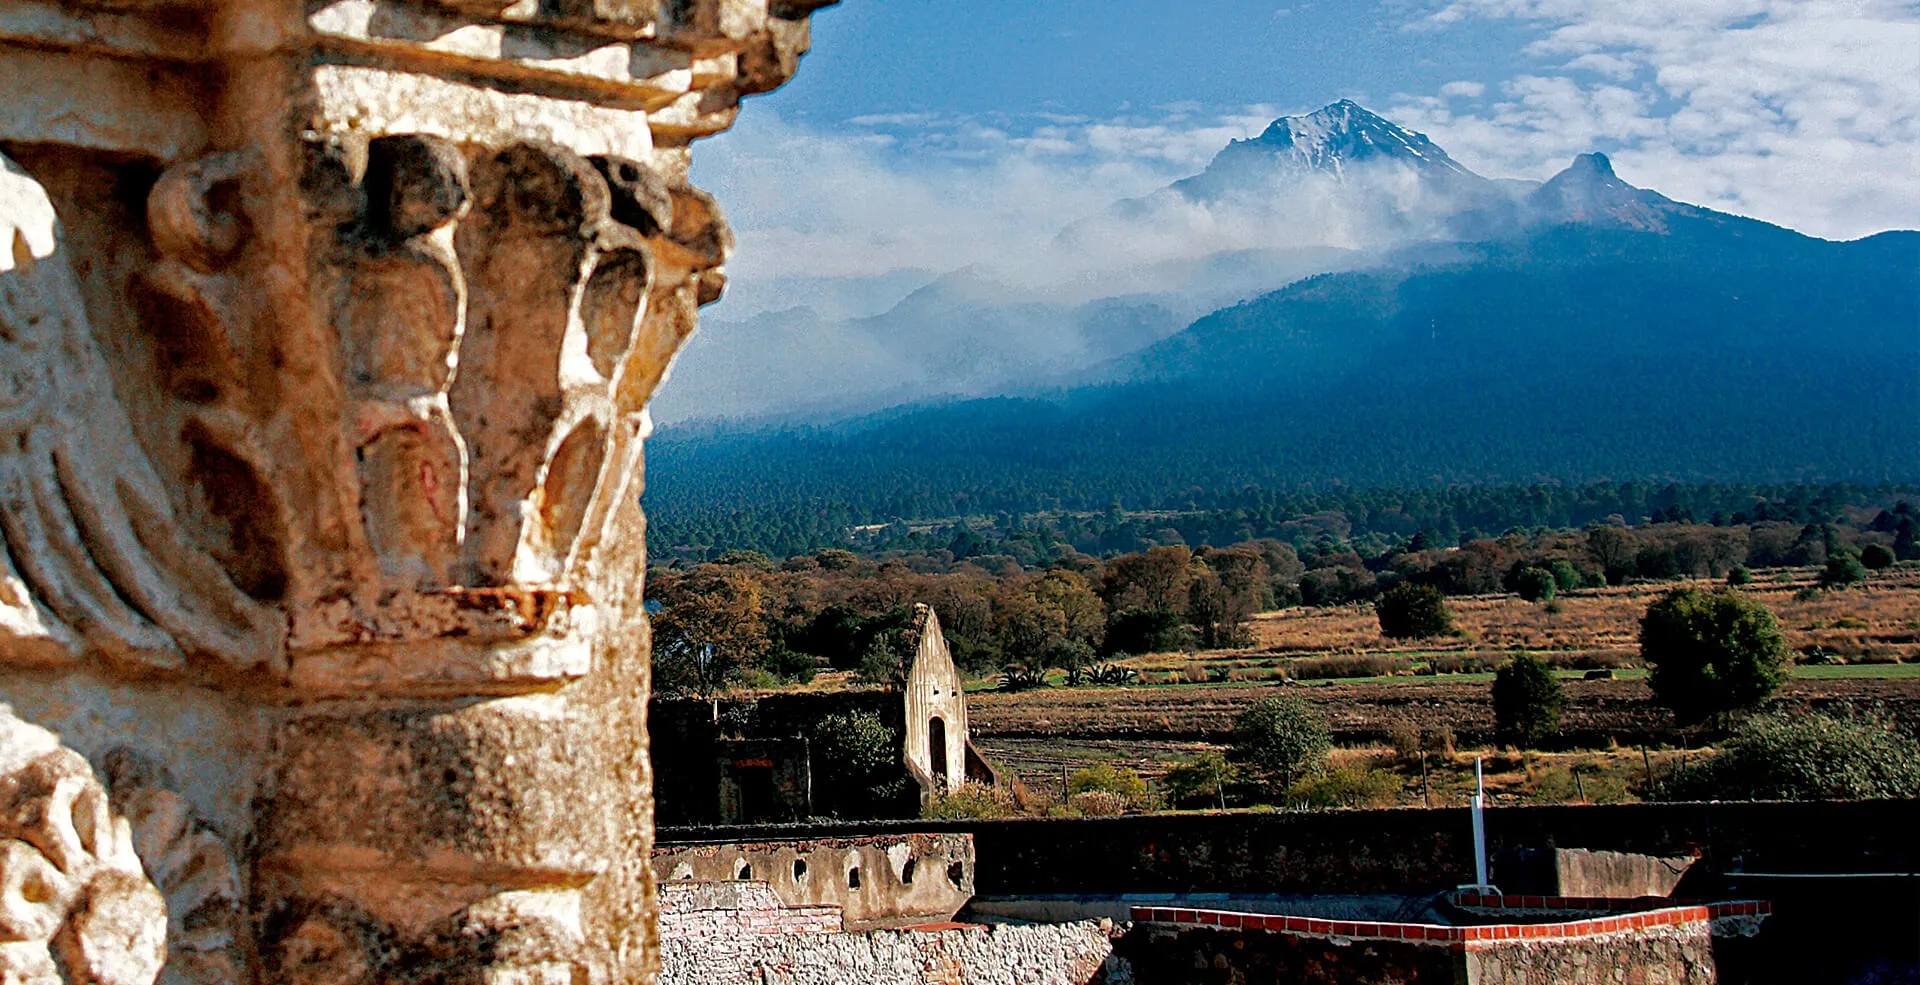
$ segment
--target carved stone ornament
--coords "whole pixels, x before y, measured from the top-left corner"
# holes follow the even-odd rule
[[[148,985],[155,981],[166,955],[166,907],[159,893],[144,875],[127,820],[112,813],[108,797],[83,757],[62,745],[52,733],[20,721],[0,704],[0,982],[12,985]]]
[[[742,98],[785,82],[809,44],[807,16],[827,0],[0,0],[0,418],[0,696],[65,776],[112,776],[113,803],[82,793],[89,861],[43,898],[10,848],[2,967],[11,981],[135,981],[149,954],[135,946],[87,971],[89,900],[138,916],[165,899],[166,982],[646,981],[654,972],[650,773],[646,758],[647,630],[640,605],[645,559],[639,500],[646,405],[705,305],[719,298],[732,239],[714,201],[687,181],[691,142],[731,126]],[[36,767],[6,748],[7,777]]]

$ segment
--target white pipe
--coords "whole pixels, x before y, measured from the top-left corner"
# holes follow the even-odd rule
[[[1482,766],[1482,757],[1476,757],[1476,792],[1472,799],[1472,815],[1475,863],[1476,885],[1482,887],[1490,886],[1488,868],[1484,819],[1484,780]]]

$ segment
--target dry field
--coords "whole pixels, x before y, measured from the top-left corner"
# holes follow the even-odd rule
[[[1394,760],[1383,746],[1395,730],[1451,731],[1463,750],[1488,744],[1493,727],[1487,673],[1422,673],[1421,665],[1477,657],[1488,663],[1520,651],[1548,656],[1563,667],[1618,666],[1615,679],[1586,680],[1578,669],[1561,671],[1567,697],[1560,752],[1494,755],[1522,764],[1498,771],[1489,784],[1509,800],[1631,799],[1631,787],[1650,762],[1657,773],[1702,739],[1676,729],[1669,715],[1654,703],[1636,662],[1638,618],[1671,584],[1579,591],[1560,599],[1559,613],[1508,595],[1449,600],[1464,634],[1455,640],[1397,643],[1381,639],[1371,607],[1284,610],[1255,617],[1252,647],[1195,654],[1162,654],[1128,660],[1150,684],[1125,688],[1054,688],[1018,693],[977,692],[970,697],[970,722],[976,740],[991,756],[1042,789],[1058,788],[1063,774],[1101,760],[1131,767],[1151,777],[1228,737],[1238,711],[1278,687],[1296,690],[1324,709],[1343,748],[1336,757],[1396,771],[1404,781],[1401,803],[1451,802],[1472,766],[1465,752],[1453,765],[1434,762],[1423,793],[1417,768]],[[1846,663],[1800,666],[1776,699],[1781,710],[1867,710],[1920,729],[1920,570],[1909,567],[1842,591],[1808,592],[1816,572],[1799,570],[1775,581],[1769,575],[1743,589],[1775,611],[1796,653],[1818,646]],[[1331,659],[1378,661],[1383,675],[1361,679],[1288,681],[1301,662]],[[1636,749],[1642,742],[1655,748],[1645,760]]]
[[[1382,639],[1371,606],[1359,605],[1325,609],[1299,607],[1257,615],[1250,623],[1251,647],[1191,654],[1157,654],[1123,661],[1154,681],[1178,675],[1191,680],[1270,680],[1301,658],[1374,657],[1400,664],[1402,673],[1435,656],[1501,658],[1517,652],[1560,655],[1567,664],[1605,666],[1631,662],[1637,655],[1638,621],[1650,604],[1675,586],[1667,583],[1578,591],[1559,597],[1556,613],[1546,605],[1500,595],[1448,599],[1463,635],[1453,639],[1402,642]],[[1790,648],[1798,652],[1817,646],[1851,664],[1920,664],[1920,566],[1878,573],[1870,581],[1846,590],[1810,592],[1818,572],[1811,569],[1766,574],[1740,591],[1766,604],[1779,617]]]

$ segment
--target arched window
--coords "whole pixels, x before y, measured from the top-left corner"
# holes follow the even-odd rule
[[[931,720],[929,726],[929,759],[931,773],[941,787],[945,787],[948,775],[948,768],[946,729],[943,719],[935,715]]]

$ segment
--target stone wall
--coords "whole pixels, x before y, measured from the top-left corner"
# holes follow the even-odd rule
[[[1721,940],[1740,942],[1753,937],[1768,914],[1767,904],[1752,902],[1653,908],[1621,901],[1476,896],[1471,899],[1493,914],[1486,923],[1446,924],[1334,920],[1289,915],[1152,907],[1135,908],[1133,929],[1117,944],[1116,955],[1139,985],[1271,982],[1276,983],[1444,982],[1462,985],[1728,985],[1749,980],[1741,969],[1724,975],[1717,959]],[[1577,918],[1577,910],[1610,906],[1615,912]]]
[[[828,905],[789,906],[764,882],[756,881],[666,883],[661,886],[659,934],[663,940],[670,940],[757,935],[794,935],[840,933],[845,930],[840,907]]]
[[[662,941],[663,985],[989,985],[1086,985],[1100,975],[1112,948],[1109,928],[1097,922],[1046,926],[966,926],[832,935],[740,936],[712,939]]]
[[[1706,925],[1697,923],[1576,939],[1500,942],[1462,952],[1458,959],[1467,985],[1717,985],[1722,982],[1715,960],[1713,942]]]
[[[744,879],[764,881],[788,906],[828,905],[843,909],[848,927],[860,930],[950,921],[972,896],[976,864],[971,837],[952,833],[777,841],[712,842],[659,844],[655,849],[651,866],[662,885]]]

